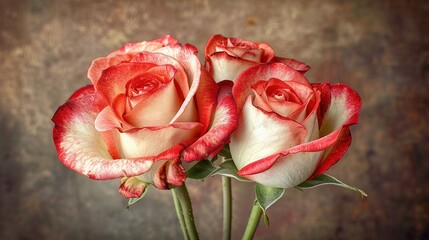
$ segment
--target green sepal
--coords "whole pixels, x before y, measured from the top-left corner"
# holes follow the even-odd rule
[[[232,160],[226,160],[219,165],[219,169],[213,174],[216,175],[220,175],[230,177],[243,182],[248,182],[250,181],[246,179],[237,174],[238,170],[235,164]]]
[[[217,154],[227,159],[232,159],[230,149],[228,144],[227,145],[223,145],[225,146],[220,150],[221,151]]]
[[[188,178],[195,179],[203,179],[214,174],[217,170],[218,172],[219,167],[215,166],[212,161],[208,160],[201,160],[189,169],[186,173]]]
[[[187,177],[193,179],[202,180],[210,176],[216,175],[220,175],[229,177],[234,178],[240,181],[246,182],[250,181],[244,178],[243,178],[237,174],[238,170],[233,161],[229,159],[223,162],[218,166],[214,165],[213,160],[202,160],[197,163],[187,171]]]
[[[329,175],[325,174],[320,174],[322,175],[317,176],[298,185],[296,188],[303,190],[303,189],[307,189],[325,185],[333,185],[341,187],[355,191],[361,194],[362,198],[368,196],[364,191],[358,188],[348,185],[333,177]]]
[[[271,206],[276,202],[284,195],[285,189],[281,188],[269,187],[259,184],[256,184],[255,188],[256,202],[263,212],[264,222],[267,225],[269,225],[269,219],[266,212],[269,207]]]
[[[141,200],[142,198],[146,196],[146,195],[149,190],[149,188],[150,184],[146,183],[145,182],[146,186],[145,190],[140,197],[136,198],[130,198],[128,202],[127,209],[129,209],[131,205],[132,205]]]

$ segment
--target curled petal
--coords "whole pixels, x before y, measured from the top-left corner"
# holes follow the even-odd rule
[[[211,55],[207,60],[207,67],[211,76],[212,76],[217,83],[224,80],[228,80],[235,81],[239,74],[248,68],[260,64],[257,62],[251,61],[236,57],[230,55],[225,52],[216,52]]]
[[[323,137],[313,141],[294,146],[290,148],[259,160],[247,165],[240,170],[239,174],[243,176],[248,175],[259,173],[265,171],[273,166],[276,161],[282,156],[287,156],[285,155],[292,154],[302,152],[317,152],[326,150],[330,147],[336,142],[339,137],[341,133],[341,128],[338,129]]]
[[[218,34],[214,35],[209,39],[205,48],[205,52],[206,58],[212,54],[216,52],[216,48],[222,47],[225,48],[237,48],[250,49],[248,50],[255,49],[263,49],[262,55],[259,62],[265,63],[271,61],[274,56],[274,51],[268,44],[264,43],[256,43],[249,41],[237,38],[228,38]]]
[[[259,65],[250,68],[241,73],[238,77],[234,85],[232,92],[237,104],[238,113],[240,113],[243,106],[247,98],[247,96],[252,95],[252,85],[256,83],[261,80],[267,80],[272,78],[276,78],[285,81],[294,81],[305,85],[310,86],[308,80],[300,73],[296,71],[292,68],[286,65],[279,63],[271,63],[269,64]]]
[[[217,105],[215,113],[214,112],[213,122],[207,133],[202,136],[186,149],[183,153],[183,161],[189,162],[203,159],[208,157],[212,153],[218,150],[224,144],[228,143],[230,134],[237,128],[237,115],[235,102],[231,93],[231,86],[226,83],[221,83],[217,100]]]
[[[197,56],[198,51],[193,45],[186,44],[182,46],[177,45],[163,48],[157,50],[157,52],[167,55],[177,60],[181,65],[185,71],[187,75],[188,82],[190,87],[188,92],[180,108],[176,114],[170,122],[171,123],[176,121],[184,114],[191,104],[193,102],[194,96],[196,93],[201,80],[201,64]]]
[[[147,72],[156,65],[152,63],[122,63],[117,65],[110,67],[102,72],[102,74],[96,86],[97,91],[110,103],[114,102],[114,101],[117,96],[126,92],[126,87],[129,80],[134,78]]]
[[[185,170],[178,160],[179,159],[175,159],[164,162],[158,169],[153,177],[153,185],[158,188],[166,190],[173,186],[181,186],[185,180],[187,176]]]
[[[288,188],[293,187],[305,181],[313,172],[323,152],[324,151],[318,151],[314,152],[300,152],[283,156],[280,156],[272,167],[260,173],[256,174],[245,176],[250,180],[260,183],[266,186],[281,188]]]
[[[163,47],[170,45],[174,45],[178,44],[178,41],[169,35],[167,35],[152,41],[145,41],[137,43],[127,43],[121,48],[111,53],[106,57],[101,57],[94,60],[88,70],[87,76],[96,87],[99,78],[100,78],[102,71],[112,66],[119,64],[123,62],[128,62],[132,59],[134,55],[140,52],[147,51],[151,52]]]
[[[154,51],[160,48],[171,45],[175,45],[179,43],[176,39],[169,35],[166,35],[162,37],[161,38],[150,41],[145,41],[137,43],[127,43],[121,48],[108,55],[111,56],[116,56],[128,53],[136,54],[137,53],[145,51],[150,52]]]
[[[238,174],[247,175],[263,171],[270,167],[264,165],[275,159],[266,159],[263,157],[273,155],[304,142],[307,132],[303,125],[292,120],[284,118],[274,113],[268,113],[253,106],[251,96],[249,96],[244,107],[239,119],[239,124],[238,128],[231,136],[230,150],[235,163],[240,170]],[[258,160],[262,158],[264,160]]]
[[[122,179],[120,183],[119,192],[123,197],[128,198],[139,198],[145,191],[147,187],[146,183],[142,182],[142,181],[135,177],[126,177]]]
[[[155,157],[146,158],[120,159],[113,159],[108,150],[108,147],[104,141],[102,135],[94,128],[94,123],[97,113],[92,110],[92,103],[94,99],[94,91],[85,91],[85,94],[77,98],[70,99],[58,109],[52,119],[55,124],[53,131],[53,137],[54,141],[60,161],[69,168],[94,179],[112,179],[127,176],[135,176],[144,173],[150,169]]]
[[[142,63],[147,63],[159,65],[170,65],[174,67],[175,73],[174,79],[181,91],[184,96],[188,95],[189,89],[189,84],[185,70],[182,66],[180,62],[174,58],[163,53],[153,52],[142,52],[135,55],[131,61],[131,62]],[[173,48],[180,48],[180,46],[177,46]],[[166,47],[165,51],[171,47]]]
[[[202,127],[200,123],[190,122],[192,123],[177,123],[166,125],[142,128],[134,131],[123,132],[119,133],[120,144],[121,150],[126,158],[131,158],[146,156],[157,156],[161,153],[170,149],[177,145],[187,145],[199,136]]]
[[[92,94],[94,91],[94,86],[92,85],[88,85],[86,86],[81,88],[77,90],[72,94],[68,100],[70,100],[76,98],[84,97],[89,94]]]
[[[95,120],[95,127],[97,131],[106,131],[114,129],[120,129],[121,127],[121,123],[112,111],[110,107],[105,107],[97,116]]]
[[[133,55],[129,54],[122,54],[124,55],[120,55],[112,57],[103,57],[95,59],[88,70],[87,74],[88,78],[89,78],[94,86],[97,86],[98,81],[101,76],[103,71],[108,68],[112,66],[117,65],[123,62],[127,62],[131,60]]]
[[[331,91],[330,97],[325,99],[322,97],[322,100],[323,105],[329,105],[322,119],[321,134],[322,136],[330,132],[334,129],[341,129],[338,139],[331,149],[330,149],[324,153],[321,163],[313,174],[315,176],[322,174],[333,165],[340,160],[347,150],[351,143],[351,136],[349,126],[358,123],[359,114],[362,104],[359,95],[349,87],[343,84],[335,84],[330,87]],[[322,96],[326,95],[326,93],[322,93]],[[328,88],[324,87],[325,91]],[[325,102],[329,100],[329,103]]]
[[[140,102],[129,112],[123,116],[123,119],[135,127],[140,128],[147,126],[159,125],[168,124],[169,122],[174,116],[180,106],[181,100],[175,86],[174,81],[169,81],[171,82],[166,83],[159,89],[155,92],[151,94],[145,100]],[[186,120],[192,121],[197,119],[188,119]]]
[[[277,62],[285,64],[291,67],[297,71],[302,73],[303,74],[310,70],[311,68],[310,66],[304,63],[294,59],[288,58],[275,57],[273,60],[273,62]]]
[[[205,69],[201,69],[201,79],[200,84],[196,93],[196,101],[198,108],[199,117],[199,121],[203,126],[202,133],[206,133],[209,128],[212,121],[212,117],[214,113],[216,107],[219,88],[218,84],[216,84],[214,80],[210,77]]]

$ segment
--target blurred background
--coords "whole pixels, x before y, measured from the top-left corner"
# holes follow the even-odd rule
[[[89,83],[85,73],[93,59],[107,54],[126,43],[155,39],[169,33],[183,43],[190,43],[198,47],[202,60],[204,46],[211,35],[216,33],[270,44],[279,56],[297,58],[313,67],[307,75],[311,82],[345,82],[359,93],[363,101],[360,124],[352,127],[353,142],[343,160],[327,172],[332,175],[367,192],[369,197],[363,201],[357,193],[344,189],[327,186],[303,191],[289,189],[278,203],[268,210],[271,222],[269,228],[261,222],[254,239],[429,239],[429,163],[428,156],[429,129],[426,125],[429,121],[429,2],[421,0],[395,1],[344,1],[340,0],[310,1],[253,0],[249,1],[110,1],[0,0],[0,210],[0,239],[181,239],[181,234],[170,192],[151,189],[145,198],[127,210],[127,201],[118,194],[119,180],[107,181],[94,181],[68,169],[58,161],[52,139],[53,124],[50,120],[57,108],[77,89]],[[201,239],[221,239],[222,220],[220,179],[216,177],[203,182],[187,181]],[[239,239],[245,227],[254,197],[252,184],[233,181],[233,239]]]

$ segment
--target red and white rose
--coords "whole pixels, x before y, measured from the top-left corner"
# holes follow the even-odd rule
[[[130,43],[105,57],[95,59],[87,72],[92,84],[78,90],[58,109],[53,118],[55,125],[53,132],[54,141],[61,161],[68,167],[93,179],[111,179],[124,177],[121,182],[120,193],[126,197],[139,197],[145,189],[146,183],[151,183],[162,189],[167,189],[170,185],[179,187],[187,177],[181,161],[190,162],[200,160],[217,153],[229,139],[230,134],[236,127],[236,108],[229,84],[217,84],[202,67],[196,55],[197,49],[191,45],[181,45],[169,35],[153,41],[137,43]]]
[[[211,37],[208,42],[205,49],[205,54],[206,62],[205,66],[217,83],[223,80],[229,80],[234,81],[240,73],[250,67],[262,64],[274,62],[280,62],[288,65],[298,71],[304,73],[310,69],[308,65],[294,59],[288,58],[276,57],[272,47],[265,43],[258,43],[238,38],[228,38],[218,34]]]
[[[232,134],[230,146],[231,154],[241,176],[267,186],[283,188],[294,187],[309,178],[323,173],[343,156],[351,142],[349,126],[358,122],[358,116],[361,106],[361,101],[357,93],[344,84],[310,84],[303,74],[282,63],[270,63],[249,68],[237,77],[233,87],[233,95],[237,104],[239,118],[237,130]]]

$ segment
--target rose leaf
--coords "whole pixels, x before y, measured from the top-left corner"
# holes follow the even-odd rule
[[[296,188],[300,189],[300,190],[312,188],[324,185],[333,185],[341,187],[355,191],[361,194],[362,198],[369,196],[362,190],[358,188],[348,185],[333,177],[329,175],[325,174],[320,174],[322,175],[317,176],[298,185]]]

